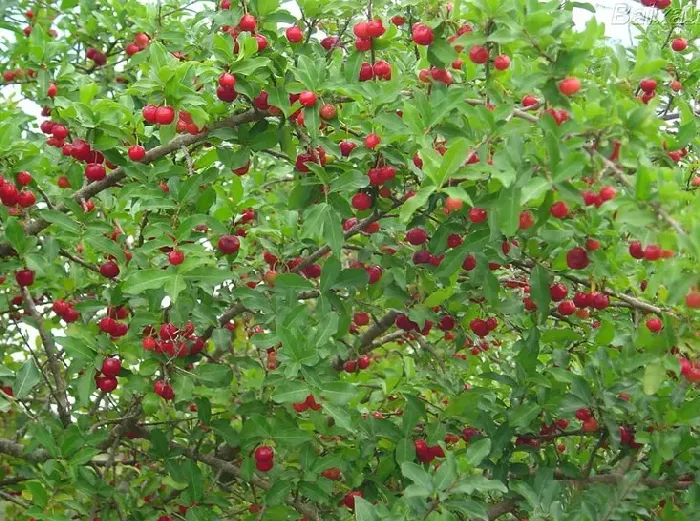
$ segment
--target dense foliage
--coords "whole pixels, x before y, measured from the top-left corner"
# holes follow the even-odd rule
[[[698,120],[700,15],[690,0],[643,0],[659,14],[630,49],[604,39],[604,25],[593,19],[577,32],[572,21],[574,9],[594,9],[584,3],[528,0],[368,0],[299,0],[292,6],[274,0],[208,1],[23,0],[2,5],[2,80],[22,94],[0,102],[0,410],[0,497],[11,520],[169,521],[262,520],[452,521],[508,519],[538,521],[693,521],[700,515],[700,391],[700,270],[700,186]],[[36,103],[42,118],[23,112],[20,97]]]

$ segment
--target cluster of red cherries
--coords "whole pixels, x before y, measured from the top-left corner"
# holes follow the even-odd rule
[[[296,412],[300,413],[304,412],[309,409],[316,411],[320,410],[323,406],[321,404],[317,403],[312,393],[306,397],[304,401],[293,403],[292,405]]]
[[[255,465],[257,470],[263,472],[267,472],[271,470],[274,465],[274,451],[270,446],[263,445],[256,448],[254,452]]]
[[[109,393],[115,390],[118,385],[117,377],[121,371],[122,365],[119,359],[110,356],[104,359],[100,371],[97,371],[95,377],[95,381],[97,388],[104,393]]]
[[[32,177],[30,173],[25,171],[20,171],[16,177],[16,185],[10,181],[5,179],[0,174],[0,200],[4,206],[10,208],[10,213],[16,215],[21,214],[21,209],[30,207],[34,205],[36,201],[36,197],[32,191],[26,188],[32,181]]]
[[[142,341],[142,346],[145,350],[167,355],[171,357],[183,357],[198,354],[202,351],[205,345],[205,340],[195,334],[194,325],[188,321],[184,328],[180,329],[175,325],[171,323],[164,323],[159,328],[157,338],[154,335],[155,331],[152,326],[147,326],[144,330],[143,334],[145,335]]]
[[[443,449],[440,445],[429,446],[424,439],[416,439],[414,443],[417,458],[424,463],[429,463],[436,458],[444,458],[445,456]]]

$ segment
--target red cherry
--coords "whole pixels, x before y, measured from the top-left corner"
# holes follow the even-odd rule
[[[263,445],[256,448],[254,452],[254,459],[261,461],[271,461],[274,457],[274,452],[272,448],[265,445]]]
[[[631,256],[637,259],[641,259],[644,258],[644,249],[640,241],[634,241],[629,244],[628,250]]]
[[[405,238],[408,243],[415,246],[424,244],[428,239],[427,232],[423,229],[419,228],[415,228],[407,231]]]
[[[156,108],[155,115],[155,123],[162,125],[170,125],[174,121],[175,115],[175,111],[173,107],[169,106],[160,106]]]
[[[36,201],[36,197],[32,191],[26,190],[22,190],[17,197],[17,203],[20,207],[24,208],[28,208],[34,205]]]
[[[102,374],[109,377],[114,377],[118,376],[121,370],[122,365],[120,360],[116,358],[109,357],[104,359],[101,370]]]
[[[432,29],[425,25],[421,23],[415,23],[412,28],[412,41],[418,45],[428,46],[433,42],[434,36]]]
[[[566,257],[568,268],[578,270],[585,269],[589,265],[589,261],[587,252],[584,248],[576,247],[568,252],[567,253]]]
[[[334,105],[330,104],[325,104],[321,106],[319,112],[321,119],[330,120],[334,119],[337,115],[337,110]]]
[[[522,100],[521,103],[523,107],[529,107],[537,105],[539,103],[536,97],[532,95],[525,95]]]
[[[382,269],[378,266],[371,266],[365,270],[368,275],[369,279],[369,284],[374,284],[379,281],[383,273]]]
[[[347,141],[343,141],[339,144],[341,155],[344,157],[348,157],[352,151],[357,145],[354,143]]]
[[[357,364],[359,369],[362,370],[366,369],[370,366],[371,362],[371,358],[367,355],[361,355],[358,359]]]
[[[297,43],[303,41],[303,33],[301,29],[297,26],[293,26],[286,29],[285,34],[288,41],[292,43]]]
[[[683,38],[676,38],[678,39],[674,39],[671,45],[672,49],[677,52],[681,52],[685,50],[687,47],[687,40]]]
[[[58,124],[54,124],[51,129],[51,133],[53,137],[59,140],[63,140],[67,137],[69,132],[67,127],[63,125]]]
[[[590,298],[590,306],[598,310],[606,309],[610,304],[609,298],[606,294],[598,292],[593,292]]]
[[[382,139],[376,134],[372,133],[368,135],[367,135],[365,139],[364,140],[364,144],[367,148],[372,149],[376,148],[380,143]]]
[[[551,301],[558,302],[562,300],[566,297],[568,293],[568,289],[565,285],[561,283],[557,283],[549,287],[550,291]]]
[[[456,325],[456,321],[452,316],[446,315],[441,318],[438,322],[438,328],[443,331],[450,331],[454,329]]]
[[[475,45],[470,48],[469,53],[469,58],[473,63],[478,64],[483,64],[487,62],[489,57],[489,52],[487,48],[479,45]]]
[[[553,217],[561,219],[565,218],[569,214],[569,210],[566,204],[562,200],[554,203],[550,209],[550,212]]]
[[[106,171],[103,165],[96,163],[88,163],[85,168],[85,176],[88,180],[93,181],[98,181],[104,179],[106,176]]]
[[[143,107],[142,111],[142,115],[144,119],[147,123],[154,124],[157,122],[156,114],[158,107],[150,104]]]
[[[579,408],[575,413],[575,417],[581,421],[585,421],[590,419],[594,416],[591,410],[586,408]]]
[[[471,208],[468,213],[468,217],[471,222],[477,224],[483,222],[487,219],[487,212],[485,209],[477,208]]]
[[[376,77],[385,80],[391,80],[391,66],[387,62],[382,60],[378,60],[373,67],[373,72]]]
[[[241,18],[238,24],[238,28],[242,31],[251,32],[255,32],[257,27],[257,23],[256,18],[252,15],[248,14],[244,14]]]
[[[559,312],[563,315],[571,315],[575,313],[576,309],[574,302],[570,301],[564,301],[560,302],[557,308]]]
[[[393,24],[397,26],[400,26],[404,24],[405,22],[405,18],[401,16],[397,15],[395,15],[390,19]]]
[[[664,256],[664,253],[659,246],[655,245],[648,245],[644,250],[644,258],[650,261],[654,261],[658,260]]]
[[[498,55],[494,60],[494,67],[498,70],[505,70],[509,68],[510,64],[510,58],[506,55]]]
[[[168,253],[168,260],[171,265],[177,265],[182,264],[185,258],[184,252],[180,250],[173,250]]]
[[[50,84],[47,91],[47,96],[52,98],[56,96],[58,92],[58,89],[55,83],[50,83]]]
[[[696,309],[700,308],[700,292],[695,290],[691,290],[685,297],[686,306],[692,309]]]
[[[116,378],[112,376],[103,376],[105,377],[100,377],[96,379],[96,383],[101,392],[105,393],[109,393],[116,389],[118,385],[118,382]]]
[[[257,51],[260,52],[267,48],[268,44],[267,38],[263,35],[259,33],[255,34],[255,36],[257,44]]]
[[[355,194],[352,198],[351,203],[354,208],[359,211],[363,211],[369,209],[372,205],[372,199],[367,193],[362,192]]]
[[[658,84],[656,80],[652,79],[643,79],[645,80],[641,80],[639,85],[641,90],[648,94],[654,92],[657,88]]]
[[[306,107],[310,107],[316,104],[317,100],[317,96],[314,92],[310,91],[303,91],[299,96],[299,101],[302,106]]]
[[[15,277],[17,284],[22,287],[27,287],[33,285],[35,278],[35,272],[31,270],[27,269],[23,269],[16,272]]]
[[[467,256],[462,265],[462,268],[467,271],[472,271],[476,266],[476,258],[472,255],[471,254]]]
[[[218,83],[221,87],[228,88],[233,88],[236,82],[235,76],[230,73],[224,72],[219,76]]]
[[[663,324],[661,320],[658,318],[654,317],[649,319],[646,322],[646,326],[649,331],[653,333],[658,333],[663,328]]]
[[[128,155],[129,159],[135,162],[139,162],[143,160],[146,154],[146,150],[143,146],[139,145],[132,145],[128,150]]]
[[[341,476],[341,470],[336,467],[332,467],[321,472],[321,476],[325,477],[326,479],[333,480],[339,480]]]
[[[600,198],[604,201],[607,201],[615,198],[616,194],[616,191],[614,187],[610,186],[605,186],[600,190],[599,194]]]
[[[238,251],[240,247],[240,241],[237,236],[231,235],[223,235],[219,240],[217,244],[219,251],[227,255],[232,254]]]
[[[593,433],[597,431],[599,426],[598,427],[598,423],[594,418],[590,418],[590,419],[584,421],[582,425],[582,430],[587,433]]]
[[[146,33],[141,32],[134,34],[134,42],[139,48],[140,49],[144,49],[148,46],[150,42],[150,38],[149,37]]]
[[[104,277],[112,279],[118,276],[120,272],[118,265],[113,261],[108,261],[100,266],[99,269],[100,272]]]
[[[579,91],[581,86],[580,82],[577,78],[573,77],[569,77],[561,81],[558,86],[561,93],[566,96],[571,96],[575,94]]]
[[[373,67],[370,63],[364,62],[361,65],[359,75],[359,81],[363,82],[364,81],[368,81],[374,78],[374,74]]]
[[[534,220],[531,213],[526,210],[521,212],[519,216],[519,230],[525,230],[529,228],[534,224]]]

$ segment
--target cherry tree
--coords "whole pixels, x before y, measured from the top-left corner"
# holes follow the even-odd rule
[[[46,521],[296,520],[425,521],[690,521],[699,518],[700,341],[700,221],[698,137],[699,10],[687,0],[642,0],[659,14],[629,49],[604,39],[604,25],[592,18],[580,31],[573,27],[573,9],[595,9],[582,2],[520,0],[426,1],[279,0],[118,2],[77,0],[20,0],[3,7],[2,80],[19,92],[0,103],[0,411],[0,500],[6,519]],[[41,117],[23,112],[27,99],[41,107]]]

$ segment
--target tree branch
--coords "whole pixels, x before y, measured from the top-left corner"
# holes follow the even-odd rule
[[[56,392],[54,397],[57,403],[59,415],[64,426],[66,427],[71,424],[70,409],[70,405],[67,397],[66,386],[63,374],[63,369],[56,355],[57,349],[52,335],[45,328],[41,314],[39,313],[27,287],[22,287],[22,295],[25,305],[36,322],[36,326],[42,340],[43,347],[47,357],[49,369],[54,379]]]
[[[385,315],[376,322],[361,335],[359,339],[359,352],[363,354],[372,350],[373,348],[373,343],[375,339],[386,332],[394,323],[399,312],[395,310],[389,310]]]

